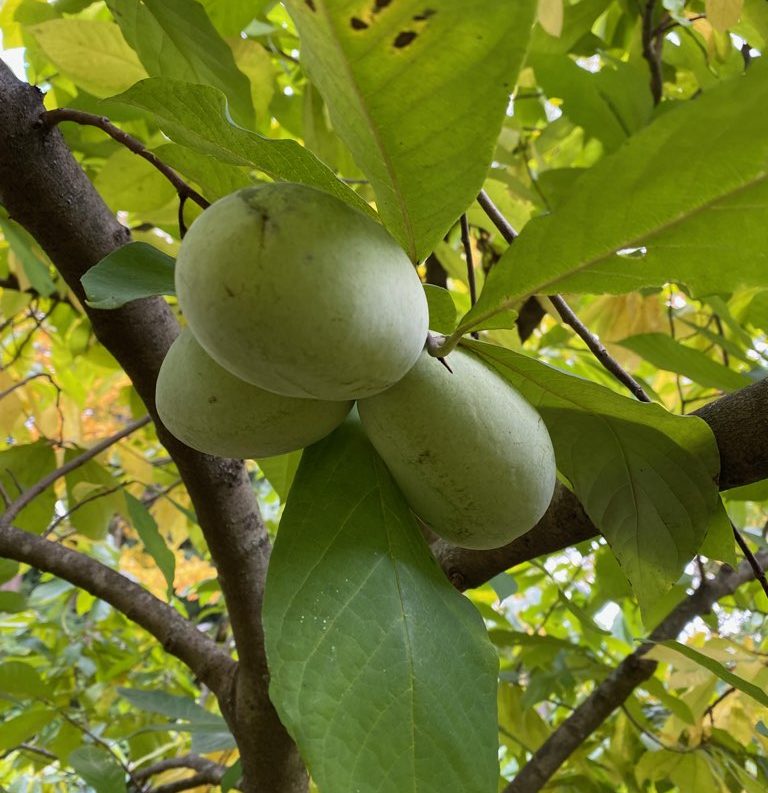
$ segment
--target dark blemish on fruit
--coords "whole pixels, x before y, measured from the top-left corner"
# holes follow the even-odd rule
[[[315,0],[305,0],[306,5],[310,8],[310,10],[314,12],[316,11],[316,7],[314,1]]]
[[[380,11],[389,6],[392,0],[375,0],[374,5],[373,12],[376,13]]]
[[[401,31],[395,39],[393,43],[396,48],[404,48],[408,46],[417,38],[418,34],[414,31],[406,30],[408,31]]]
[[[363,30],[368,28],[369,26],[365,21],[357,17],[352,17],[350,20],[351,27],[355,30]]]
[[[436,14],[436,10],[430,8],[426,8],[423,12],[414,16],[413,19],[415,21],[425,21]]]
[[[225,284],[224,287],[225,291],[229,297],[235,298],[235,292],[232,290]]]
[[[216,396],[212,396],[208,398],[208,402],[209,404],[213,404],[217,403],[218,400]]]

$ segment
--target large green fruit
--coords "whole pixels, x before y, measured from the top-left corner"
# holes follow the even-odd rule
[[[221,367],[205,353],[188,328],[172,344],[161,366],[156,387],[156,407],[162,422],[174,436],[198,451],[225,457],[246,458],[269,457],[302,448],[324,437],[343,421],[352,406],[352,402],[326,401],[288,397],[269,392],[240,380]]]
[[[358,403],[359,414],[367,434],[395,478],[415,513],[441,536],[458,545],[476,549],[489,549],[504,545],[532,528],[544,514],[552,497],[557,475],[552,443],[540,415],[520,394],[472,354],[458,349],[446,358],[453,372],[425,352],[408,375],[388,391]]]
[[[337,199],[317,189],[293,183],[274,183],[241,190],[216,202],[195,221],[181,244],[176,270],[176,286],[179,302],[197,339],[212,357],[238,377],[268,390],[291,396],[340,400],[376,395],[401,378],[414,364],[426,340],[428,316],[427,303],[418,276],[402,249],[377,222]]]

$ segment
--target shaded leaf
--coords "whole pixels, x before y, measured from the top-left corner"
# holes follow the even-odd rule
[[[5,217],[0,212],[0,229],[4,238],[20,261],[31,287],[39,294],[46,297],[52,295],[56,290],[56,286],[51,276],[49,263],[36,254],[34,241],[25,230]]]
[[[12,500],[23,490],[32,486],[40,479],[55,469],[56,461],[53,448],[45,442],[14,446],[0,453],[0,482]],[[48,488],[26,506],[14,520],[14,526],[38,534],[45,530],[52,519],[56,497],[53,488]]]
[[[158,295],[175,295],[174,274],[174,260],[153,246],[142,242],[134,242],[116,249],[82,275],[81,281],[86,293],[88,305],[94,308],[105,309],[118,308],[133,300]]]
[[[282,455],[261,459],[256,461],[262,472],[280,498],[281,502],[285,502],[287,498],[302,456],[302,449]]]
[[[127,790],[124,772],[114,756],[104,748],[91,746],[81,746],[70,753],[68,760],[72,767],[83,780],[95,789],[96,793],[123,793]]]
[[[363,433],[358,421],[352,418],[325,440],[305,450],[283,517],[269,568],[264,608],[266,643],[271,674],[270,695],[283,721],[297,741],[320,790],[392,793],[454,791],[488,793],[496,786],[496,659],[479,615],[449,584],[430,554],[401,494]],[[452,661],[434,674],[434,660],[449,657]],[[445,726],[462,723],[461,732]]]
[[[15,748],[21,743],[31,738],[54,718],[55,712],[40,706],[35,706],[16,716],[8,718],[7,715],[0,723],[0,753]]]
[[[50,693],[50,688],[42,679],[35,668],[29,664],[17,661],[10,661],[0,665],[0,692],[16,697],[43,697]]]
[[[286,4],[296,24],[302,41],[302,59],[328,106],[335,129],[374,188],[382,221],[414,261],[425,258],[474,198],[482,186],[528,41],[536,10],[537,0],[517,0],[513,3],[475,0],[470,15],[464,0],[444,0],[431,6],[420,0],[361,4],[355,0],[338,2],[290,0]]]
[[[553,440],[559,470],[568,478],[591,520],[605,536],[625,572],[642,607],[646,610],[671,587],[701,545],[718,499],[716,479],[719,468],[719,456],[712,432],[701,419],[671,415],[659,405],[641,403],[621,396],[597,384],[577,378],[509,350],[473,341],[466,344],[483,357],[541,413]]]
[[[741,286],[760,286],[768,283],[768,251],[762,230],[766,224],[768,200],[768,115],[753,112],[768,100],[768,66],[757,62],[746,76],[723,83],[695,101],[682,103],[630,139],[624,147],[592,167],[575,184],[570,195],[552,214],[532,220],[492,270],[477,304],[459,326],[464,330],[533,293],[565,292],[620,293],[672,282],[682,283],[697,295],[730,292]]]
[[[272,140],[237,126],[230,120],[226,98],[219,90],[208,86],[196,85],[163,78],[152,78],[143,81],[118,97],[115,101],[137,107],[147,112],[168,137],[178,143],[232,165],[251,166],[278,180],[292,181],[315,186],[370,214],[372,210],[354,191],[336,178],[330,170],[305,148],[291,140]]]
[[[253,126],[253,109],[248,78],[237,68],[231,48],[220,36],[199,3],[192,0],[107,0],[107,4],[118,23],[128,43],[133,47],[150,76],[161,77],[192,83],[209,85],[222,91],[227,96],[235,121],[247,127]]]
[[[438,333],[449,334],[455,329],[457,322],[457,310],[450,292],[446,289],[425,283],[424,288],[427,299],[429,314],[429,328]]]
[[[125,498],[131,522],[138,533],[145,550],[153,559],[163,574],[167,584],[168,601],[172,599],[174,590],[175,558],[173,553],[168,547],[158,528],[157,523],[143,504],[131,494],[126,492]]]

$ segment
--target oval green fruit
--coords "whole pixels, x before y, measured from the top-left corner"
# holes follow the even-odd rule
[[[196,450],[219,456],[241,458],[269,457],[302,448],[324,437],[343,421],[352,406],[352,402],[328,401],[287,397],[269,392],[240,380],[221,367],[203,350],[189,329],[184,329],[171,346],[161,366],[156,387],[156,407],[162,422],[175,437]]]
[[[426,340],[428,317],[426,298],[415,269],[401,248],[377,222],[332,196],[308,186],[282,182],[246,188],[217,201],[194,222],[181,245],[176,268],[176,287],[180,305],[197,340],[216,361],[240,378],[271,391],[290,396],[342,400],[366,397],[382,391],[404,376],[416,360]]]
[[[453,372],[425,352],[414,367],[401,381],[384,393],[357,403],[360,417],[367,434],[400,487],[414,512],[442,537],[462,547],[484,550],[503,546],[532,528],[545,513],[555,489],[556,469],[552,443],[540,415],[521,395],[473,354],[457,349],[446,358]]]

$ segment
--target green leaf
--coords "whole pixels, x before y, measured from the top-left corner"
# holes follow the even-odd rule
[[[105,749],[92,746],[81,746],[70,753],[68,759],[70,764],[79,776],[98,793],[125,793],[127,789],[125,779],[125,773],[115,757]]]
[[[146,160],[125,148],[121,148],[109,157],[94,179],[94,185],[104,200],[113,211],[146,212],[162,208],[174,200],[177,191],[166,178]]]
[[[282,455],[261,459],[256,461],[262,472],[280,498],[281,502],[285,502],[287,498],[302,456],[302,449]]]
[[[459,791],[485,793],[495,789],[498,772],[496,754],[496,659],[480,617],[468,601],[451,587],[431,556],[405,502],[356,420],[352,418],[325,440],[305,450],[278,532],[269,568],[264,607],[264,624],[271,679],[270,696],[282,720],[296,740],[320,790],[391,793]],[[435,675],[434,659],[451,658]]]
[[[124,90],[147,75],[136,54],[126,42],[118,26],[106,21],[67,18],[46,21],[28,28],[46,56],[62,74],[70,79],[81,88],[98,97],[107,97]]]
[[[67,505],[70,510],[82,501],[86,503],[74,510],[68,518],[70,524],[80,533],[92,539],[102,539],[106,536],[111,519],[124,505],[122,494],[114,491],[116,480],[97,460],[90,460],[69,473],[65,478],[67,491]],[[64,460],[68,462],[84,451],[79,448],[70,448],[65,451]]]
[[[222,778],[220,783],[222,793],[227,793],[231,790],[235,789],[240,783],[242,775],[242,765],[240,760],[238,760],[231,766],[230,766]]]
[[[39,257],[35,251],[36,244],[29,234],[22,228],[5,217],[0,212],[0,229],[5,240],[19,259],[30,284],[35,291],[42,296],[47,297],[53,294],[56,290],[56,286],[50,274],[50,267],[47,261]]]
[[[559,470],[567,477],[588,515],[608,541],[645,611],[671,587],[700,546],[718,501],[716,478],[719,468],[719,456],[712,432],[699,418],[675,416],[656,404],[644,404],[617,394],[597,384],[576,378],[506,349],[470,341],[466,345],[483,357],[541,413],[553,440]]]
[[[362,4],[356,0],[327,1],[290,0],[286,4],[296,24],[302,43],[302,59],[329,108],[334,127],[372,184],[384,223],[415,262],[431,251],[481,189],[530,35],[537,4],[536,0],[500,3],[495,0],[476,0],[469,10],[464,0],[446,0],[430,6],[422,0],[403,0]]]
[[[166,135],[178,143],[232,165],[251,166],[278,180],[292,181],[315,186],[370,214],[372,210],[353,190],[336,178],[330,170],[305,148],[291,140],[272,140],[234,125],[229,117],[226,97],[217,89],[201,85],[194,85],[163,78],[152,78],[139,83],[114,100],[142,109],[149,114]]]
[[[200,0],[209,18],[223,36],[235,36],[245,29],[250,21],[263,12],[268,6],[272,5],[273,0]]]
[[[0,613],[17,613],[26,610],[27,606],[27,599],[21,592],[7,591],[0,591]]]
[[[714,674],[725,682],[754,699],[765,707],[768,707],[768,693],[761,687],[752,683],[733,673],[722,664],[709,656],[689,646],[674,640],[669,640],[661,643],[661,644],[677,652],[694,661]]]
[[[723,32],[737,24],[740,18],[744,3],[744,0],[705,0],[706,18],[715,30]]]
[[[168,547],[158,528],[156,521],[143,504],[131,494],[126,492],[125,499],[131,521],[139,536],[147,553],[151,556],[163,574],[168,586],[167,592],[169,601],[172,599],[174,591],[175,557],[172,551]]]
[[[139,709],[148,712],[166,716],[173,719],[181,719],[193,722],[226,727],[226,722],[219,716],[204,709],[191,698],[177,695],[172,695],[162,691],[156,691],[122,688],[118,688],[118,693]]]
[[[14,446],[0,453],[0,482],[11,499],[17,498],[21,491],[32,486],[40,479],[55,469],[56,461],[53,448],[43,441],[30,444]],[[56,497],[52,488],[48,488],[22,510],[14,521],[14,525],[18,528],[38,534],[45,530],[52,519]]]
[[[667,334],[659,333],[646,333],[629,337],[616,343],[634,352],[657,368],[680,374],[701,385],[725,391],[737,390],[754,382],[745,374],[736,372],[717,362],[701,351],[685,346]]]
[[[429,310],[429,328],[438,333],[449,334],[455,329],[457,322],[457,310],[450,292],[446,289],[425,283],[424,287]]]
[[[707,557],[736,567],[737,563],[735,539],[731,522],[721,499],[713,515],[704,540],[700,549],[700,553]]]
[[[0,753],[14,748],[34,735],[54,718],[55,712],[40,706],[36,706],[27,710],[20,715],[10,718],[5,717],[0,723]]]
[[[478,303],[459,326],[466,331],[487,316],[512,306],[527,295],[556,292],[621,293],[672,282],[683,284],[696,294],[729,293],[742,286],[764,286],[768,281],[768,250],[761,232],[767,222],[768,182],[768,114],[754,113],[754,108],[768,102],[768,65],[756,62],[746,76],[727,81],[694,101],[681,103],[630,139],[621,149],[601,161],[575,182],[570,196],[552,214],[532,220],[490,273]]]
[[[10,661],[0,665],[0,692],[15,697],[44,697],[50,693],[50,688],[42,679],[34,667],[26,663],[15,661]]]
[[[175,295],[174,274],[175,261],[154,246],[141,242],[133,242],[116,249],[91,268],[82,276],[81,281],[86,293],[87,302],[91,307],[101,309],[111,309],[118,308],[133,300],[158,295]]]
[[[248,78],[237,68],[231,48],[219,35],[200,4],[191,0],[108,0],[107,4],[130,45],[134,48],[149,75],[211,86],[220,90],[227,96],[235,122],[247,127],[253,126],[254,116]]]
[[[3,584],[14,578],[19,573],[19,566],[18,562],[8,559],[0,558],[0,584]]]

